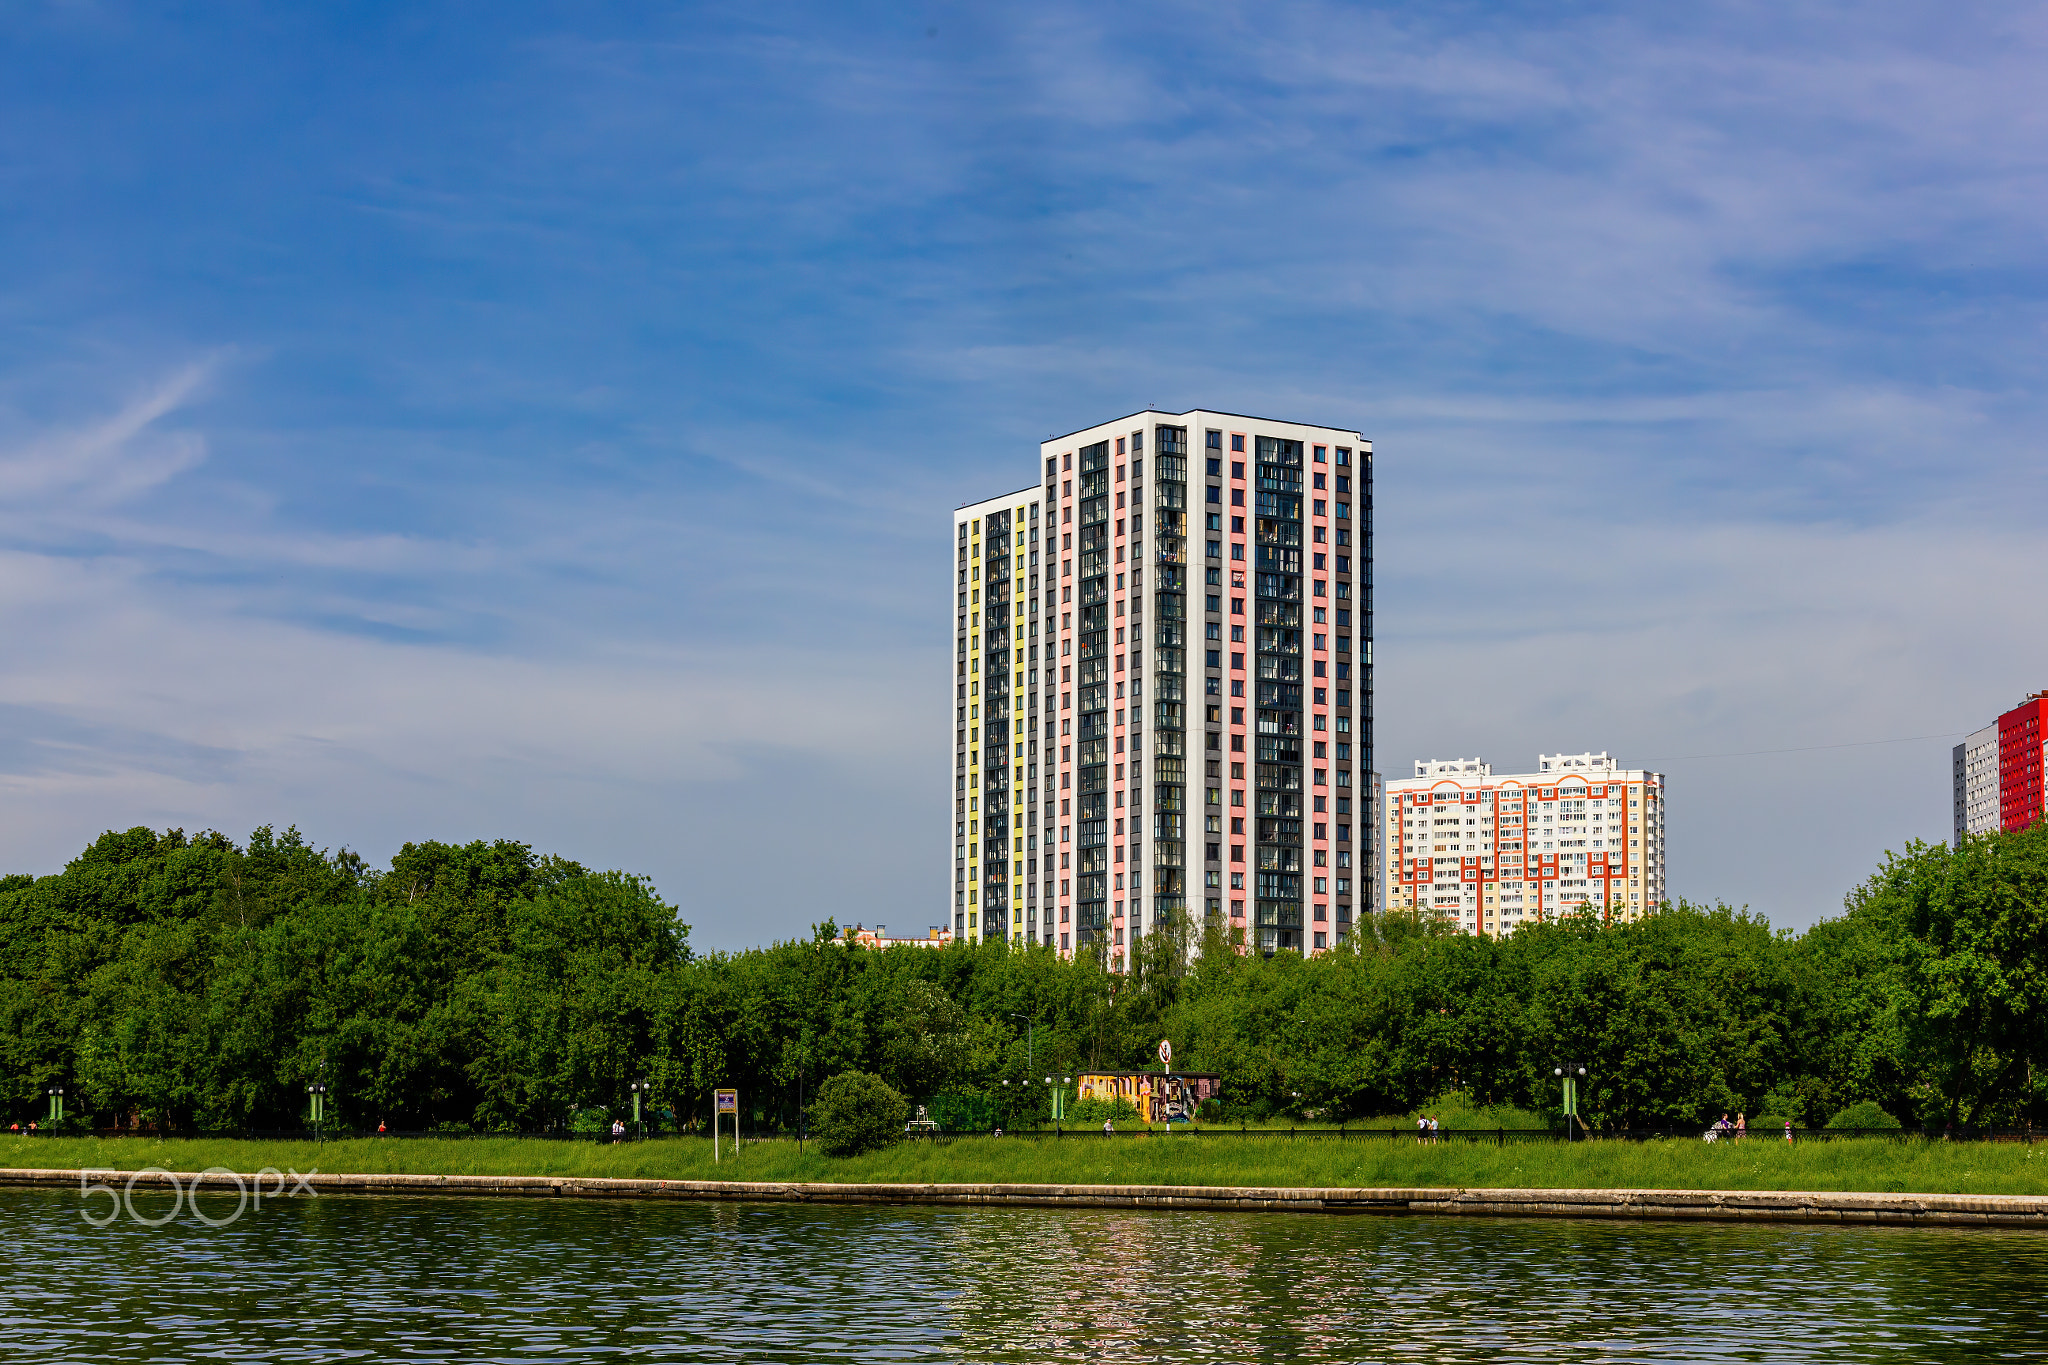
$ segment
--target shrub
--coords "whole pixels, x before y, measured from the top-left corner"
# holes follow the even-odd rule
[[[1136,1122],[1139,1118],[1139,1111],[1129,1100],[1122,1098],[1107,1100],[1091,1096],[1078,1099],[1066,1109],[1066,1120],[1081,1125],[1098,1125],[1106,1120],[1117,1122]]]
[[[1897,1129],[1901,1127],[1899,1120],[1887,1113],[1873,1101],[1863,1100],[1838,1112],[1829,1119],[1827,1127],[1831,1129]]]
[[[885,1147],[901,1140],[909,1112],[906,1099],[878,1076],[863,1072],[844,1072],[821,1084],[811,1114],[810,1132],[828,1154],[838,1156],[852,1155]]]

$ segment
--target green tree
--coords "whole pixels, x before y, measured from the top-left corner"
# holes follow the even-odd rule
[[[1901,1055],[1892,1064],[1901,1074],[1890,1106],[1901,1120],[1977,1124],[2014,1120],[2032,1098],[2032,1076],[2048,1062],[2048,823],[2025,830],[1965,838],[1957,848],[1914,841],[1902,855],[1894,855],[1848,899],[1849,919],[1868,923],[1892,949],[1864,967],[1881,986],[1867,1003],[1872,1015]],[[1921,1113],[1910,1088],[1916,1080],[1927,1089],[1931,1112]]]

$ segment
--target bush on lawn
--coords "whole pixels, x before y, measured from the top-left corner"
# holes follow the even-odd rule
[[[1898,1119],[1887,1113],[1872,1100],[1864,1100],[1839,1111],[1830,1118],[1826,1127],[1833,1129],[1898,1129],[1902,1126]]]
[[[828,1154],[840,1157],[884,1148],[902,1139],[909,1111],[905,1098],[875,1074],[849,1070],[826,1081],[818,1090],[810,1125],[811,1134]]]

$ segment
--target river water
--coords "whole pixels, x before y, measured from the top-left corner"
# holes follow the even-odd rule
[[[89,1226],[77,1192],[0,1191],[0,1242],[9,1252],[0,1316],[11,1358],[43,1360],[460,1361],[1329,1361],[1334,1362],[1941,1361],[2048,1355],[2048,1235],[2008,1232],[1328,1216],[323,1196],[271,1201],[238,1216],[232,1196],[189,1208],[153,1230],[122,1214],[104,1229]],[[135,1216],[171,1213],[170,1196],[136,1193]]]

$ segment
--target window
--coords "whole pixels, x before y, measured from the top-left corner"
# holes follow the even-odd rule
[[[1244,462],[1233,461],[1231,465],[1231,478],[1240,480],[1245,477],[1245,467]]]
[[[1326,474],[1318,472],[1313,475],[1313,486],[1315,489],[1322,490],[1326,489]],[[1319,446],[1318,451],[1320,460],[1320,453],[1321,449]]]
[[[1243,642],[1245,638],[1244,633],[1244,627],[1235,625],[1231,627],[1231,638],[1233,642]]]
[[[1206,434],[1206,448],[1218,450],[1222,449],[1222,432],[1218,430],[1209,430]]]
[[[1240,516],[1232,516],[1232,532],[1236,534],[1243,534],[1245,530],[1245,519]]]
[[[1313,463],[1326,463],[1327,448],[1318,444],[1313,449]],[[1318,487],[1322,486],[1320,482],[1320,476],[1318,476]]]
[[[1207,473],[1211,476],[1216,476],[1220,475],[1221,460],[1212,458],[1207,461]]]
[[[1245,451],[1245,437],[1241,434],[1233,434],[1231,438],[1231,451],[1237,453],[1241,453]]]

